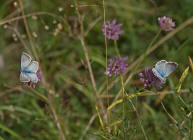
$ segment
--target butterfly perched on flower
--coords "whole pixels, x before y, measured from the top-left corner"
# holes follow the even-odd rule
[[[177,68],[178,64],[174,62],[167,62],[166,60],[162,60],[158,62],[157,62],[154,68],[152,68],[152,71],[155,76],[160,79],[162,83],[165,83],[166,79],[166,77],[167,77]]]
[[[32,59],[30,55],[24,52],[23,51],[21,58],[21,66],[20,77],[20,81],[24,83],[30,83],[28,82],[36,83],[40,80],[39,79],[37,75],[37,74],[39,67],[39,63],[36,61],[32,61]]]

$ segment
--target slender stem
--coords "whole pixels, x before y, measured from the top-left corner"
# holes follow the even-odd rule
[[[137,119],[141,128],[142,131],[145,138],[145,140],[148,140],[146,133],[143,126],[141,122],[141,120],[139,116],[139,114],[134,104],[133,104],[131,99],[129,99],[130,102],[133,108],[133,109],[136,113]]]
[[[88,131],[90,127],[94,121],[97,115],[98,114],[94,114],[94,116],[93,114],[89,121],[87,125],[83,131],[82,130],[82,134],[79,140],[83,140],[84,137]]]
[[[106,69],[107,71],[108,63],[108,47],[107,40],[106,36],[104,36],[105,40],[105,57],[106,65]],[[105,5],[105,1],[103,0],[103,6],[104,20],[104,25],[106,21],[106,14]],[[109,80],[108,79],[108,75],[106,75],[106,95],[109,96],[108,90],[108,86]],[[110,115],[110,112],[107,112],[107,117],[109,122]],[[109,106],[109,98],[107,98],[107,109]],[[106,27],[105,29],[105,35],[106,33]]]
[[[162,101],[161,100],[161,104],[164,110],[171,120],[177,125],[178,123],[174,118],[167,110],[164,105]]]
[[[29,54],[31,55],[31,51],[30,50],[27,46],[25,42],[21,36],[21,35],[17,29],[13,27],[9,26],[8,25],[8,29],[9,29],[16,34],[22,44]]]
[[[126,133],[124,127],[125,112],[125,101],[124,103],[125,98],[125,94],[124,83],[123,76],[124,75],[120,74],[121,86],[122,96],[123,104],[122,102],[122,107],[123,111],[122,109],[123,117],[123,126],[124,140],[126,136]],[[114,40],[114,45],[116,53],[119,58],[121,57],[118,47],[117,40]]]
[[[23,5],[22,0],[19,0],[19,4],[22,11],[22,14],[24,23],[25,29],[27,33],[28,38],[32,49],[32,51],[36,59],[36,60],[40,61],[39,60],[35,46],[34,46],[30,32],[27,21],[25,16],[24,9]]]
[[[152,46],[158,38],[161,32],[161,29],[160,29],[155,36],[148,46],[145,52],[142,56],[141,60],[137,63],[135,68],[132,70],[134,71],[138,70],[137,69],[140,65],[144,59],[145,57],[148,53],[148,51]]]
[[[63,17],[61,17],[55,14],[49,12],[45,12],[44,11],[40,12],[36,12],[28,14],[23,15],[25,16],[20,16],[8,18],[4,18],[4,19],[0,21],[0,26],[5,24],[13,22],[24,18],[24,17],[27,18],[28,18],[32,16],[37,16],[46,15],[56,18],[62,22],[65,22],[63,23],[67,24]]]
[[[124,86],[123,76],[121,75],[120,74],[121,81],[122,91],[122,95],[123,101],[125,99],[124,97],[125,93],[124,95],[125,91]]]
[[[65,140],[65,137],[61,126],[60,121],[58,117],[55,109],[54,104],[53,98],[49,92],[48,96],[50,107],[51,110],[55,121],[57,127],[59,131],[59,135],[61,140]]]
[[[193,116],[191,112],[191,117],[190,124],[191,122],[190,127],[190,134],[189,139],[191,140],[192,134],[192,126]]]
[[[83,21],[82,21],[78,6],[77,0],[74,0],[74,1],[76,12],[78,16],[78,21],[80,25],[80,34],[79,38],[81,42],[81,43],[84,53],[87,64],[90,77],[92,85],[93,88],[96,95],[96,102],[97,106],[99,106],[103,114],[104,115],[102,115],[104,119],[106,122],[107,124],[107,119],[106,114],[104,110],[104,106],[102,101],[99,97],[98,91],[97,90],[94,76],[93,72],[89,59],[88,52],[85,41],[84,36],[84,30]]]
[[[124,95],[125,97],[124,91],[125,93],[124,84],[122,73],[120,76],[121,82],[122,96],[123,104],[122,102],[123,116],[123,126],[124,140],[125,140],[126,135],[125,137],[126,134],[124,126],[125,122],[124,124],[125,120],[124,122],[125,118],[125,99]]]
[[[114,40],[114,45],[116,53],[119,58],[121,57],[118,47],[117,42],[117,40]]]
[[[188,108],[188,106],[185,102],[180,95],[177,95],[181,102],[183,103],[186,108]]]
[[[157,33],[156,35],[150,43],[146,50],[146,51],[145,55],[147,55],[147,53],[150,47],[151,49],[152,46],[158,38],[162,30],[160,29]],[[145,57],[145,56],[144,56],[144,57]]]
[[[78,20],[80,25],[80,31],[81,29],[79,38],[80,40],[82,45],[86,60],[88,67],[89,72],[92,85],[95,92],[97,94],[96,84],[95,81],[93,73],[89,59],[88,52],[85,42],[84,37],[84,28],[80,13],[79,14],[78,4],[76,0],[74,0],[75,6],[76,11],[78,16]]]

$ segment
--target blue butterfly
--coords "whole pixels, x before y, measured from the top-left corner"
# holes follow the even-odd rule
[[[152,70],[154,75],[160,79],[161,81],[161,82],[165,83],[166,79],[166,77],[167,77],[177,68],[178,64],[174,62],[167,62],[166,60],[162,60],[158,62],[157,62],[155,66]]]
[[[25,83],[27,82],[31,82],[36,83],[38,82],[38,78],[36,72],[38,71],[39,67],[39,63],[36,61],[32,61],[32,59],[30,55],[24,52],[23,51],[21,58],[21,66],[20,77],[20,81]]]

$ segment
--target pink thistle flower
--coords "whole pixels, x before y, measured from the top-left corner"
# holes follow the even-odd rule
[[[114,19],[110,24],[110,21],[105,22],[102,27],[102,30],[105,36],[109,39],[114,40],[118,40],[119,39],[119,35],[123,33],[125,31],[123,31],[119,28],[123,25],[121,24],[116,24],[116,20]]]
[[[164,31],[169,32],[167,31],[172,31],[173,30],[175,26],[175,22],[173,22],[171,18],[164,16],[163,17],[159,17],[158,19],[159,25],[160,23],[160,28]]]
[[[153,86],[155,86],[157,88],[161,88],[163,84],[160,79],[153,74],[152,68],[145,68],[145,71],[143,73],[139,73],[139,76],[141,81],[144,85],[144,87],[148,87],[149,88]]]
[[[110,62],[105,73],[107,75],[110,77],[113,76],[111,75],[117,76],[123,73],[124,73],[127,68],[127,64],[125,62],[127,59],[127,57],[119,58],[116,56],[115,57],[110,59],[109,62]]]

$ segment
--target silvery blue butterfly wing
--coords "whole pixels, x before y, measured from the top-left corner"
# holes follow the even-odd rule
[[[21,68],[25,68],[26,67],[30,64],[32,60],[31,56],[24,52],[23,51],[21,58]]]
[[[28,72],[24,74],[27,75],[29,78],[31,82],[36,83],[38,82],[38,78],[36,72],[37,72],[39,68],[39,63],[37,61],[33,61],[26,67],[25,71]]]
[[[166,76],[167,77],[177,68],[178,64],[174,62],[167,62],[166,60],[162,60],[158,62],[157,62],[155,66],[152,70],[154,75],[160,79],[164,84],[166,80]]]
[[[20,81],[23,82],[31,82],[29,81],[36,83],[38,82],[38,78],[36,74],[37,70],[38,72],[39,67],[39,63],[36,61],[32,61],[32,60],[31,56],[26,53],[23,52],[21,58],[21,66]]]

